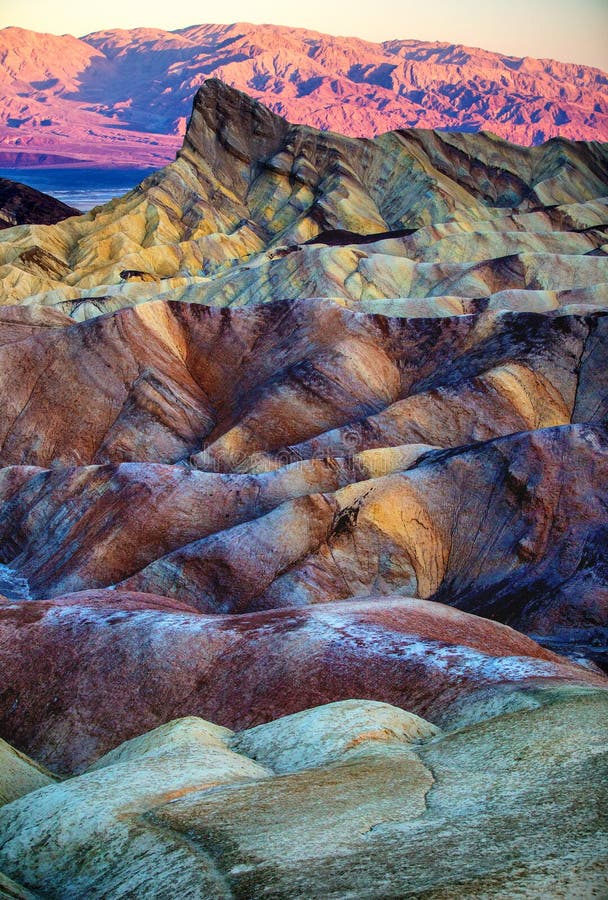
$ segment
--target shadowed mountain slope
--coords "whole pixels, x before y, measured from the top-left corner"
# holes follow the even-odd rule
[[[16,225],[35,223],[36,224],[53,224],[71,216],[79,215],[79,210],[69,206],[54,198],[23,184],[0,178],[0,228],[10,227]]]

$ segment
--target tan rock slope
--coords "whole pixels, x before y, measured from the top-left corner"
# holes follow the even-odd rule
[[[16,750],[4,741],[0,739],[0,806],[11,802],[28,793],[53,783],[56,779],[41,766],[23,754]]]
[[[289,120],[354,136],[368,136],[403,128],[437,128],[467,132],[490,131],[518,144],[537,144],[556,136],[579,140],[606,140],[608,136],[608,76],[599,69],[547,59],[518,58],[449,43],[397,40],[378,43],[287,27],[238,23],[230,25],[200,25],[169,32],[154,28],[110,29],[80,38],[42,34],[17,28],[0,30],[0,158],[17,165],[70,163],[105,166],[159,166],[171,160],[181,141],[195,92],[211,75],[244,91]]]
[[[606,665],[608,625],[608,209],[607,146],[557,141],[528,150],[485,136],[406,131],[360,141],[289,124],[244,95],[212,80],[201,87],[179,159],[120,200],[52,226],[24,225],[1,232],[0,391],[0,734],[8,743],[69,779],[15,799],[0,812],[0,870],[14,896],[123,897],[497,897],[602,896],[608,853],[594,795],[605,778]]]

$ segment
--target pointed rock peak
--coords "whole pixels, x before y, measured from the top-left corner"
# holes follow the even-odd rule
[[[212,163],[218,146],[248,165],[257,159],[274,155],[290,126],[288,122],[246,94],[230,87],[217,79],[208,79],[199,89],[194,99],[192,115],[188,124],[181,155],[188,156],[191,151],[203,155]],[[216,145],[215,153],[211,152],[212,144]]]
[[[221,112],[232,112],[236,110],[241,113],[246,113],[249,109],[252,114],[264,114],[271,119],[281,122],[285,121],[282,117],[275,114],[264,105],[246,93],[235,88],[216,78],[208,78],[199,88],[194,99],[194,108],[202,108],[215,109]]]

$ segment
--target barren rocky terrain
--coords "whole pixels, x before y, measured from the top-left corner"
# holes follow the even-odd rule
[[[79,210],[23,184],[0,178],[0,228],[10,227],[14,225],[33,223],[40,224],[52,224],[72,216],[79,214]]]
[[[0,231],[0,593],[0,893],[10,897],[483,898],[601,897],[608,877],[608,845],[605,822],[608,598],[608,145],[555,139],[539,147],[518,147],[492,136],[407,129],[364,141],[289,123],[246,95],[212,78],[200,87],[179,157],[122,198],[52,225],[25,224]]]
[[[393,39],[382,44],[287,27],[238,23],[231,25],[198,25],[172,32],[152,28],[112,29],[78,38],[7,28],[0,31],[0,162],[13,166],[35,165],[160,166],[172,160],[181,143],[195,93],[208,77],[215,77],[261,101],[288,120],[355,136],[369,136],[410,127],[472,132],[488,131],[521,145],[537,144],[557,136],[576,140],[601,141],[608,140],[608,74],[595,68],[547,59],[519,58],[448,43]]]

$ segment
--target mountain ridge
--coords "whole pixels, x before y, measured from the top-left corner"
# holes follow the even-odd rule
[[[560,135],[569,139],[600,140],[608,139],[608,76],[599,69],[570,63],[522,58],[441,42],[395,40],[377,44],[358,38],[341,38],[312,31],[279,26],[236,23],[232,25],[197,25],[171,32],[160,29],[111,29],[79,38],[41,34],[11,27],[0,31],[0,56],[4,72],[0,79],[5,99],[0,106],[0,156],[10,163],[39,157],[40,164],[50,164],[56,156],[80,165],[161,165],[171,160],[183,137],[193,96],[206,77],[216,77],[254,97],[288,120],[355,136],[367,136],[409,127],[488,132],[526,146]]]

